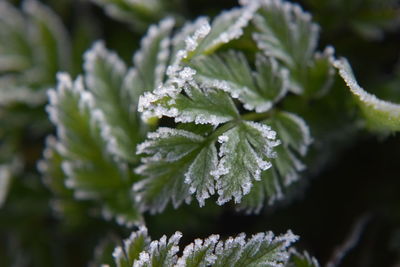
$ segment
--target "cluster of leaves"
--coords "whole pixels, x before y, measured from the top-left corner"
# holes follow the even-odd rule
[[[153,242],[148,237],[143,213],[162,213],[170,202],[175,209],[196,199],[200,207],[205,207],[207,198],[221,206],[231,200],[236,209],[248,214],[260,213],[265,205],[287,198],[307,168],[316,161],[328,135],[339,134],[340,130],[333,122],[324,132],[315,126],[321,122],[309,114],[321,112],[319,119],[337,112],[335,108],[324,104],[338,101],[337,92],[348,86],[349,106],[343,113],[352,114],[354,107],[359,106],[360,116],[345,121],[357,130],[361,128],[355,121],[361,120],[368,130],[387,133],[399,130],[400,105],[377,98],[360,87],[346,59],[335,59],[332,46],[318,51],[319,27],[299,5],[281,0],[241,0],[241,6],[221,13],[211,20],[204,16],[179,28],[180,20],[176,8],[180,3],[173,1],[134,1],[92,0],[105,8],[108,15],[142,29],[168,15],[173,15],[150,27],[129,67],[115,52],[109,51],[100,40],[84,56],[83,74],[75,79],[61,70],[68,70],[70,50],[66,32],[57,16],[36,0],[25,0],[21,12],[4,0],[0,0],[0,123],[18,122],[15,127],[1,127],[0,160],[0,206],[4,203],[11,180],[22,168],[16,146],[22,143],[19,133],[35,115],[35,111],[10,121],[10,116],[34,110],[40,114],[47,88],[57,83],[54,89],[48,90],[47,111],[57,133],[48,137],[42,160],[37,164],[44,182],[53,192],[52,207],[65,218],[103,217],[125,226],[141,226],[113,254],[116,266],[318,266],[317,261],[306,253],[300,254],[288,247],[298,238],[290,233],[275,238],[271,232],[257,234],[247,240],[244,234],[222,241],[215,235],[203,240],[198,239],[179,253],[180,232]],[[383,23],[372,24],[353,21],[353,28],[371,37],[381,37],[384,28],[397,19],[393,1],[385,1]],[[316,9],[331,7],[333,0],[319,4],[311,0],[306,2]],[[368,1],[367,11],[376,5],[376,1]],[[309,103],[320,103],[314,111]],[[364,13],[356,6],[351,11]],[[49,130],[44,126],[40,134]],[[310,147],[315,155],[309,155]],[[340,112],[335,118],[342,119]]]
[[[139,211],[161,212],[170,200],[175,208],[195,195],[201,207],[207,198],[216,193],[220,196],[217,202],[221,205],[232,199],[246,212],[259,212],[267,198],[271,202],[282,197],[282,189],[298,179],[298,172],[304,169],[301,159],[306,153],[312,139],[306,122],[296,114],[282,110],[277,106],[289,92],[310,97],[318,97],[329,88],[332,69],[329,64],[331,49],[322,54],[316,53],[317,26],[311,22],[310,16],[296,6],[276,1],[260,3],[251,3],[224,13],[214,19],[211,25],[203,18],[188,24],[180,31],[171,36],[173,21],[168,19],[151,28],[142,42],[142,48],[134,55],[134,66],[127,70],[122,61],[113,53],[108,51],[98,42],[85,56],[85,75],[74,82],[65,74],[59,75],[58,88],[49,92],[50,104],[48,110],[52,121],[58,127],[57,142],[48,149],[61,156],[60,165],[66,177],[66,184],[78,198],[101,200],[104,214],[116,216],[121,223],[136,223],[140,221]],[[257,30],[252,37],[259,48],[250,56],[228,48],[233,41],[239,39],[248,25],[253,23]],[[147,140],[141,143],[157,117],[173,118],[176,128],[162,127],[147,134]],[[283,24],[291,34],[279,35]],[[55,169],[43,162],[42,171]],[[296,70],[299,65],[307,66],[301,73]],[[273,13],[279,19],[266,21]],[[141,122],[138,108],[148,125]],[[301,30],[309,36],[293,35]],[[251,68],[251,58],[255,58],[255,70]],[[297,21],[298,28],[292,28],[293,19]],[[305,47],[300,53],[298,47]],[[135,174],[130,170],[135,167]]]

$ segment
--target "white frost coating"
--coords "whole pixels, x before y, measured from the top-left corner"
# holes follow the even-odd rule
[[[179,46],[177,47],[182,46],[182,49],[185,45],[185,39],[189,36],[193,34],[196,30],[207,23],[208,23],[209,19],[206,17],[199,17],[193,22],[186,23],[178,33],[173,37],[172,42],[174,47]]]
[[[185,156],[196,148],[196,144],[204,141],[204,138],[202,136],[183,130],[164,127],[160,127],[156,132],[148,133],[146,141],[138,145],[136,151],[137,154],[147,154],[151,157],[142,158],[142,163],[156,162],[162,160],[170,162],[174,162],[180,159]],[[175,149],[167,145],[166,147],[161,144],[167,143],[169,138],[184,138],[187,140],[182,140],[182,143],[193,142],[193,148],[182,150]],[[143,171],[140,167],[136,169],[136,172],[140,172]],[[176,145],[179,147],[179,144]]]
[[[139,259],[134,261],[133,266],[134,267],[138,267],[147,266],[147,264],[148,264],[150,260],[150,254],[144,251],[139,254]]]
[[[86,81],[88,86],[91,90],[96,91],[96,80],[99,78],[95,76],[96,68],[97,64],[106,64],[113,67],[112,72],[115,73],[124,74],[126,71],[126,67],[124,63],[119,58],[116,53],[108,51],[105,47],[104,43],[102,41],[98,41],[93,45],[92,49],[88,50],[84,55],[85,62],[84,63],[84,68],[87,74]]]
[[[225,143],[229,141],[229,137],[225,135],[222,135],[218,137],[218,142],[222,144],[223,143]]]
[[[300,55],[300,58],[304,58],[306,60],[310,60],[317,46],[319,30],[319,26],[312,22],[312,16],[307,12],[303,11],[299,5],[281,0],[253,0],[260,4],[262,8],[269,11],[280,12],[284,18],[284,23],[287,25],[278,25],[281,27],[287,27],[290,32],[290,36],[291,43],[284,45],[287,46],[293,46],[295,48],[302,42],[304,42],[304,36],[300,36],[300,34],[307,34],[308,40],[306,41],[308,45],[302,52],[305,55]],[[257,33],[253,34],[253,38],[256,42],[258,47],[263,51],[265,55],[280,59],[284,61],[291,68],[296,66],[296,64],[305,64],[308,62],[294,62],[299,58],[290,50],[283,50],[282,43],[287,42],[287,40],[282,40],[275,36],[269,36],[271,33],[270,29],[264,29],[265,26],[263,22],[262,16],[258,15],[254,18],[254,22],[261,31],[265,31],[265,33]],[[292,83],[290,90],[296,93],[301,93],[302,88]],[[245,0],[246,4],[247,3],[252,1]]]
[[[378,99],[375,95],[370,94],[360,87],[356,80],[349,64],[345,58],[339,60],[335,60],[333,63],[335,67],[339,70],[339,73],[353,94],[362,102],[369,107],[373,108],[377,111],[381,111],[389,113],[391,117],[396,117],[400,116],[400,105],[391,102]]]
[[[300,147],[299,148],[299,153],[303,156],[307,154],[308,149],[309,145],[311,145],[313,141],[312,137],[311,136],[310,130],[308,126],[304,120],[299,116],[293,113],[285,112],[282,113],[286,114],[284,115],[294,121],[298,126],[302,134],[302,142]]]
[[[205,266],[209,266],[213,264],[217,258],[217,256],[213,254],[215,246],[218,243],[219,239],[219,235],[212,235],[205,239],[204,241],[200,239],[197,239],[192,243],[186,246],[181,257],[178,259],[177,264],[173,267],[186,267],[186,261],[190,258],[194,257],[195,256],[197,252],[202,253],[202,251],[206,251],[200,261]]]
[[[148,232],[147,228],[143,225],[141,225],[137,231],[131,233],[130,237],[127,239],[123,241],[125,251],[129,251],[130,246],[132,246],[138,237],[143,236],[145,240],[145,243],[149,243],[150,241],[149,237],[148,236]]]
[[[184,182],[190,185],[189,190],[190,194],[196,193],[196,198],[199,202],[199,206],[202,207],[205,205],[205,200],[209,198],[210,196],[215,194],[215,190],[214,179],[211,178],[213,172],[217,169],[218,163],[218,158],[215,146],[211,144],[212,148],[205,148],[211,150],[211,155],[207,154],[208,159],[210,165],[209,169],[203,170],[208,172],[206,174],[202,173],[206,176],[205,177],[201,177],[194,168],[198,163],[198,162],[203,160],[203,158],[198,156],[192,163],[185,174],[185,178]],[[207,153],[202,151],[198,153]]]
[[[294,233],[290,230],[288,230],[286,234],[276,237],[275,240],[277,242],[283,242],[282,248],[284,249],[288,248],[291,244],[299,240],[299,236],[292,234]]]
[[[170,78],[167,83],[161,86],[152,92],[147,92],[142,96],[139,99],[138,111],[142,113],[142,118],[145,120],[152,117],[157,117],[161,118],[162,116],[173,117],[176,123],[183,122],[181,123],[193,122],[197,124],[208,124],[217,125],[229,121],[233,118],[230,116],[207,114],[201,114],[193,112],[184,109],[180,110],[176,107],[174,107],[176,97],[183,89],[188,96],[191,96],[190,87],[194,87],[194,90],[201,90],[193,80],[194,70],[188,67],[186,67],[173,74],[177,76],[171,77]]]
[[[115,248],[112,254],[113,258],[116,259],[122,258],[124,255],[122,248],[119,246]]]
[[[259,5],[255,0],[244,7],[235,9],[228,11],[224,12],[215,19],[212,25],[214,27],[216,21],[222,21],[226,22],[230,21],[234,22],[226,29],[216,38],[212,42],[207,48],[208,49],[212,48],[221,44],[227,43],[232,40],[239,38],[243,33],[243,28],[245,28],[253,17],[255,11],[258,9]]]
[[[263,149],[264,154],[269,158],[275,158],[276,154],[273,148],[279,145],[280,145],[280,140],[276,138],[276,132],[273,130],[268,126],[264,124],[248,121],[244,122],[249,126],[259,131],[265,139],[265,145]]]
[[[88,101],[93,102],[88,105],[92,111],[92,118],[100,127],[101,131],[101,135],[107,144],[107,150],[112,155],[119,155],[123,154],[116,136],[113,123],[109,116],[101,109],[101,105],[96,105],[98,102],[96,97],[98,94],[100,99],[104,98],[104,95],[113,94],[117,94],[121,96],[129,92],[119,92],[125,87],[119,88],[107,88],[110,92],[102,92],[98,84],[103,82],[102,77],[99,77],[96,68],[103,66],[112,73],[107,73],[107,75],[112,75],[112,77],[123,77],[126,73],[126,66],[116,53],[108,51],[105,47],[103,41],[97,41],[93,46],[93,48],[86,52],[84,56],[85,60],[84,67],[86,74],[85,80],[90,91],[84,91],[81,97],[82,102]],[[111,92],[115,90],[117,92]]]
[[[146,57],[151,56],[147,53],[149,53],[149,49],[159,37],[171,31],[175,24],[174,18],[165,18],[157,25],[151,25],[145,37],[141,41],[141,48],[134,56],[133,61],[135,67],[139,69],[147,59]],[[166,63],[168,59],[170,53],[169,49],[171,41],[168,35],[160,41],[159,46],[159,50],[157,54],[157,66],[155,66],[154,75],[154,82],[155,88],[161,85],[162,83],[166,68]],[[147,90],[154,89],[154,88],[146,88]],[[147,69],[142,71],[148,71]]]

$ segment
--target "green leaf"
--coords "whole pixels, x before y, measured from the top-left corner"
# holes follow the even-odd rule
[[[147,141],[138,146],[137,152],[140,154],[146,154],[151,156],[143,159],[143,164],[135,170],[136,172],[146,178],[133,186],[137,196],[137,202],[141,204],[142,210],[149,210],[154,213],[162,211],[170,199],[175,207],[179,206],[184,200],[189,201],[191,193],[197,192],[197,198],[200,204],[204,206],[204,199],[209,198],[209,193],[214,194],[214,183],[213,178],[210,174],[215,168],[217,161],[216,149],[213,143],[208,144],[206,139],[199,135],[187,131],[168,128],[159,128],[157,132],[149,133]]]
[[[285,112],[277,112],[269,119],[263,122],[270,126],[277,132],[277,137],[281,141],[281,145],[275,148],[276,157],[271,160],[272,168],[262,173],[260,181],[256,181],[249,194],[245,196],[237,209],[243,210],[247,213],[258,213],[263,206],[266,198],[271,205],[274,201],[282,198],[282,187],[287,187],[300,178],[299,172],[305,170],[305,166],[299,158],[305,156],[312,141],[309,128],[303,119],[293,113]]]
[[[400,130],[400,105],[379,99],[376,96],[365,91],[357,82],[350,65],[346,59],[335,60],[334,65],[338,70],[340,75],[349,88],[355,100],[362,112],[369,128],[375,131],[382,132],[394,132]]]
[[[260,180],[261,171],[265,171],[272,166],[268,159],[274,156],[272,148],[279,144],[275,139],[275,132],[267,125],[251,122],[244,122],[239,125],[229,130],[217,138],[221,144],[219,155],[221,158],[217,169],[213,174],[217,182],[217,186],[219,196],[218,204],[222,205],[233,197],[236,203],[240,203],[242,196],[248,194],[252,186],[252,180]]]
[[[140,95],[147,91],[152,91],[164,82],[166,69],[168,61],[170,58],[170,45],[171,41],[169,35],[171,34],[174,24],[174,19],[168,18],[163,20],[157,25],[152,25],[145,36],[141,41],[141,47],[135,54],[133,58],[134,67],[130,68],[124,82],[124,87],[131,95],[132,105],[136,106]]]
[[[298,5],[280,0],[275,0],[271,1],[261,1],[261,7],[256,14],[254,18],[254,23],[258,32],[254,33],[253,37],[259,47],[266,55],[278,59],[290,72],[290,85],[289,89],[296,94],[304,94],[314,96],[323,95],[330,86],[331,79],[324,79],[314,80],[315,77],[331,77],[333,74],[330,65],[325,65],[325,68],[318,69],[320,73],[316,73],[318,68],[321,63],[319,54],[315,54],[318,41],[319,28],[316,24],[312,22],[311,15],[303,11]],[[332,54],[329,48],[328,55]]]
[[[50,103],[47,109],[53,123],[57,126],[58,150],[63,159],[62,166],[63,171],[67,177],[65,184],[74,190],[74,196],[79,199],[93,199],[103,203],[104,215],[108,217],[117,217],[118,222],[128,224],[141,223],[141,216],[136,209],[131,197],[130,187],[135,178],[123,164],[118,164],[106,149],[106,143],[103,139],[97,113],[95,112],[93,95],[84,88],[82,79],[79,78],[73,83],[68,75],[60,73],[58,88],[49,92]]]
[[[148,266],[179,267],[234,266],[247,266],[256,267],[267,266],[271,267],[276,266],[284,266],[287,262],[289,255],[288,249],[298,238],[289,231],[285,234],[280,236],[276,236],[271,232],[259,233],[247,239],[243,233],[235,237],[231,237],[224,241],[220,241],[218,235],[212,235],[204,240],[198,239],[184,248],[182,255],[179,250],[178,243],[183,234],[176,232],[167,242],[167,237],[163,236],[160,240],[149,242],[146,228],[141,228],[137,233],[133,233],[129,239],[125,241],[125,255],[121,247],[117,247],[114,252],[115,261],[118,267],[132,266],[137,267]],[[134,253],[128,254],[128,248],[135,246]],[[138,255],[139,248],[143,248],[142,252]]]
[[[137,161],[136,156],[133,149],[143,138],[140,133],[140,119],[136,113],[131,110],[131,99],[128,91],[123,86],[123,82],[126,75],[126,66],[115,53],[108,52],[102,43],[98,42],[85,55],[85,62],[84,66],[85,72],[85,78],[87,89],[94,95],[94,108],[96,108],[96,112],[99,119],[104,137],[108,142],[108,150],[119,157],[131,162]]]
[[[201,87],[190,79],[186,82],[187,76],[194,74],[193,69],[185,68],[180,74],[184,79],[176,81],[176,80],[171,81],[172,83],[158,89],[151,93],[149,92],[140,97],[139,102],[139,112],[144,112],[144,117],[160,117],[165,116],[174,118],[176,122],[185,122],[183,123],[194,122],[197,124],[203,124],[208,123],[213,125],[217,125],[234,119],[238,117],[238,112],[234,104],[228,94],[220,90],[216,89]]]
[[[187,59],[189,59],[201,54],[211,54],[221,46],[233,40],[238,38],[243,34],[243,30],[248,24],[250,20],[251,20],[258,5],[253,3],[240,8],[236,8],[228,11],[223,12],[214,19],[209,29],[207,34],[203,34],[198,38],[188,39],[194,42],[187,42],[187,46],[189,53]]]
[[[258,112],[264,112],[269,110],[275,102],[279,101],[285,94],[287,90],[286,84],[287,74],[284,70],[278,67],[275,59],[269,59],[261,55],[256,56],[256,61],[257,73],[252,71],[247,60],[243,54],[238,52],[231,51],[221,54],[221,56],[214,55],[208,56],[201,56],[197,57],[190,62],[190,66],[197,72],[194,78],[204,86],[220,89],[230,93],[232,97],[237,98],[243,103],[245,108],[249,110],[255,109]]]

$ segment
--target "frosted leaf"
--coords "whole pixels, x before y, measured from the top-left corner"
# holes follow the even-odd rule
[[[140,125],[138,115],[130,109],[130,104],[129,92],[123,87],[123,83],[126,72],[126,66],[122,61],[115,53],[107,51],[102,42],[97,42],[89,51],[85,53],[85,61],[84,65],[87,90],[91,92],[93,96],[93,104],[96,111],[93,112],[99,123],[102,130],[102,136],[107,143],[107,149],[113,154],[126,160],[131,161],[137,160],[135,155],[133,149],[143,137],[140,134]]]
[[[255,110],[258,112],[264,112],[270,109],[274,103],[281,99],[285,94],[287,90],[287,85],[285,81],[287,78],[287,72],[279,68],[274,60],[267,60],[263,55],[258,55],[256,60],[257,72],[253,72],[243,54],[229,50],[229,52],[221,54],[221,56],[214,55],[208,56],[201,56],[197,57],[190,62],[190,66],[196,70],[196,74],[195,79],[205,87],[220,89],[229,93],[233,98],[237,98],[243,103],[245,108],[249,110]]]
[[[211,173],[216,170],[218,162],[217,152],[216,148],[214,144],[210,144],[199,152],[195,159],[192,163],[189,168],[185,174],[185,178],[184,182],[190,185],[189,189],[191,193],[195,193],[197,199],[201,207],[205,205],[205,200],[215,193],[214,178]]]
[[[102,136],[102,130],[99,123],[99,115],[95,116],[94,108],[93,97],[84,87],[82,79],[78,78],[74,83],[67,74],[58,74],[59,82],[57,88],[49,91],[49,97],[50,103],[47,108],[50,118],[57,128],[57,150],[62,158],[61,166],[64,173],[67,176],[65,182],[74,192],[75,197],[98,200],[103,202],[103,207],[108,209],[114,216],[120,218],[119,221],[126,224],[141,223],[141,217],[131,200],[130,192],[129,188],[133,177],[131,173],[121,165],[116,162],[112,156],[105,150],[106,144]]]
[[[273,123],[274,129],[279,133],[279,137],[286,146],[290,146],[296,151],[303,156],[306,155],[309,146],[312,142],[312,139],[309,127],[303,119],[297,115],[292,113],[286,112],[278,112],[273,119]]]
[[[159,128],[156,132],[148,134],[148,140],[138,146],[137,152],[141,154],[146,154],[150,156],[142,159],[143,164],[136,168],[136,172],[144,177],[144,179],[135,184],[133,188],[137,196],[137,200],[140,204],[142,210],[149,210],[153,213],[162,211],[171,199],[174,207],[179,206],[182,202],[188,200],[190,195],[195,193],[200,205],[204,205],[204,200],[214,193],[214,182],[213,178],[209,173],[214,170],[217,160],[217,153],[214,144],[207,144],[207,140],[201,136],[187,131],[167,128]]]
[[[297,63],[306,62],[312,56],[316,47],[318,39],[318,26],[311,21],[311,15],[303,11],[299,5],[279,0],[260,0],[261,6],[256,15],[254,21],[257,28],[260,32],[255,34],[254,37],[260,48],[268,55],[276,58],[284,62],[287,66],[294,67]]]
[[[246,235],[242,233],[235,237],[230,237],[224,241],[220,240],[218,235],[212,235],[205,239],[197,239],[192,243],[187,245],[181,253],[178,244],[182,234],[177,232],[168,239],[163,235],[159,240],[149,241],[146,228],[142,228],[137,232],[132,234],[130,238],[123,243],[131,242],[134,246],[134,253],[130,254],[121,247],[117,247],[114,251],[113,256],[118,267],[133,266],[137,267],[152,266],[199,267],[205,267],[209,266],[218,267],[228,266],[237,267],[246,266],[255,267],[268,266],[266,267],[287,266],[289,255],[289,247],[299,238],[289,230],[286,234],[275,236],[272,232],[260,233],[254,235],[250,238],[246,239]],[[139,248],[143,248],[141,252]]]
[[[140,95],[147,91],[152,91],[163,83],[167,66],[167,63],[170,57],[170,45],[171,41],[169,36],[174,26],[174,20],[170,18],[165,18],[157,25],[152,25],[145,36],[141,41],[141,45],[139,51],[136,52],[133,58],[134,66],[130,68],[127,75],[124,80],[124,88],[128,91],[131,96],[131,104],[133,105],[132,109],[136,109],[137,103]]]
[[[165,116],[174,118],[176,122],[185,122],[183,123],[194,122],[197,124],[207,124],[218,125],[238,117],[238,112],[234,104],[228,95],[222,91],[209,88],[204,88],[200,87],[195,83],[181,79],[175,82],[179,84],[170,84],[165,87],[158,88],[155,92],[146,94],[139,99],[139,112],[145,112],[146,117],[160,117]],[[182,90],[185,94],[181,94]]]
[[[357,82],[350,66],[346,59],[342,59],[334,61],[334,65],[338,70],[341,77],[349,88],[362,112],[367,122],[367,126],[377,131],[400,131],[400,105],[395,103],[379,99],[374,95],[367,92],[362,88],[361,88]]]
[[[187,55],[187,52],[185,52],[186,46],[186,39],[191,38],[193,41],[193,36],[196,31],[197,30],[202,27],[209,27],[209,19],[205,17],[199,17],[193,22],[188,22],[173,36],[172,41],[172,49],[173,47],[171,62],[176,64],[180,62],[181,61],[183,57]]]
[[[275,132],[269,127],[265,125],[253,122],[244,122],[239,125],[231,129],[224,133],[224,137],[219,140],[222,142],[219,153],[220,159],[217,169],[212,173],[217,181],[217,189],[220,196],[217,203],[221,205],[233,198],[236,203],[240,203],[242,196],[248,194],[252,186],[254,180],[260,180],[260,176],[261,172],[271,167],[270,158],[273,157],[273,148],[279,144],[275,139]]]
[[[292,92],[299,94],[305,93],[310,96],[320,96],[329,89],[332,75],[332,67],[328,64],[323,65],[319,58],[315,56],[316,49],[318,41],[319,29],[318,25],[312,22],[311,15],[301,9],[299,5],[281,0],[258,0],[261,6],[254,18],[254,23],[258,32],[254,33],[253,37],[259,48],[269,57],[273,57],[290,70],[289,81],[290,81],[289,88]]]
[[[266,201],[271,205],[277,200],[283,199],[283,190],[300,178],[300,174],[306,167],[302,162],[301,157],[305,156],[312,141],[310,131],[305,121],[296,114],[281,111],[276,113],[269,119],[263,122],[272,127],[276,132],[277,137],[281,141],[281,145],[274,149],[275,157],[271,158],[272,168],[261,173],[261,180],[255,182],[248,195],[244,196],[243,200],[237,208],[247,213],[256,213],[260,212]]]
[[[190,54],[189,58],[202,54],[210,54],[219,48],[220,46],[240,37],[243,33],[243,29],[247,26],[249,22],[253,17],[254,13],[259,5],[255,2],[240,8],[236,8],[228,11],[223,12],[218,16],[214,19],[211,25],[211,29],[205,38],[197,45],[195,50]]]

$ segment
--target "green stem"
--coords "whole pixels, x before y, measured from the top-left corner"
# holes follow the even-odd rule
[[[258,113],[254,112],[245,114],[241,116],[241,119],[244,120],[258,121],[266,119],[270,117],[273,115],[273,111],[267,111],[269,112]]]
[[[221,135],[227,131],[231,129],[236,126],[236,121],[231,121],[222,126],[218,128],[207,138],[209,142],[211,142],[213,141]]]
[[[229,122],[222,126],[218,128],[207,138],[209,142],[213,142],[219,136],[231,129],[244,120],[258,121],[266,119],[270,117],[271,117],[273,111],[268,111],[270,112],[259,113],[255,113],[255,112],[242,115],[235,120]]]

